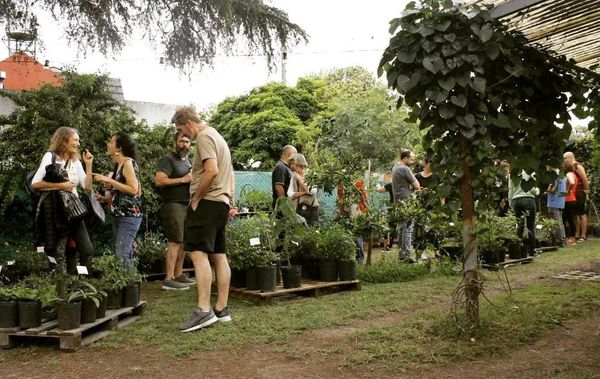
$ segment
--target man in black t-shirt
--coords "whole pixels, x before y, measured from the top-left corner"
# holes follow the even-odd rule
[[[190,140],[185,135],[176,134],[173,141],[173,150],[163,157],[159,163],[155,175],[155,185],[160,189],[162,204],[160,211],[168,244],[166,260],[166,276],[161,287],[165,290],[186,290],[196,282],[182,273],[185,255],[184,251],[183,236],[187,209],[190,198],[189,186],[192,179],[191,170],[192,166],[189,158]]]
[[[289,166],[289,161],[292,156],[298,152],[295,147],[291,145],[287,145],[283,148],[280,160],[277,163],[272,173],[272,187],[273,197],[272,206],[274,209],[277,198],[286,196],[292,177],[292,172]]]

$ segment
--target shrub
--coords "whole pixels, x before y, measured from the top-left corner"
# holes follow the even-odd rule
[[[167,245],[167,241],[161,234],[150,232],[145,234],[144,238],[138,243],[138,251],[136,255],[136,258],[138,262],[138,267],[141,272],[148,273],[152,272],[152,268],[156,262],[164,260],[166,256]]]
[[[226,250],[231,268],[240,270],[272,264],[278,259],[274,252],[274,247],[270,235],[270,221],[267,215],[262,212],[254,216],[230,222],[227,226]],[[252,245],[250,241],[256,237],[261,244]]]
[[[259,211],[271,211],[272,197],[271,193],[264,191],[253,189],[249,189],[243,188],[240,193],[240,198],[238,202],[238,207],[245,207],[252,211],[258,212]]]
[[[455,264],[448,259],[443,259],[436,262],[430,262],[426,264],[419,264],[409,265],[400,262],[396,259],[392,257],[385,257],[369,265],[361,265],[357,266],[357,278],[366,283],[377,283],[400,282],[410,281],[422,278],[428,276],[453,276],[461,274],[460,267]]]

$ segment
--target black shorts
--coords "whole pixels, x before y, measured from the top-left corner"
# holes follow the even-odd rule
[[[185,250],[190,252],[199,251],[209,254],[226,252],[225,243],[225,229],[229,214],[229,205],[223,202],[202,199],[199,203],[195,211],[188,206],[185,227],[184,240]]]
[[[186,220],[188,204],[186,203],[166,203],[161,206],[160,213],[161,214],[163,223],[165,236],[169,242],[178,243],[183,243],[185,220]]]
[[[583,192],[577,191],[576,194],[575,211],[575,215],[580,216],[586,215],[587,213],[587,198],[585,193]]]

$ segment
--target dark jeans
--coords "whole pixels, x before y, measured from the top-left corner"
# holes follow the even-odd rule
[[[531,197],[520,197],[513,200],[513,209],[518,222],[517,234],[522,241],[524,245],[528,244],[531,252],[535,247],[535,217],[536,209],[535,198]],[[528,233],[524,236],[524,227],[526,223]]]
[[[77,274],[76,265],[77,267],[77,255],[79,255],[79,265],[88,267],[88,272],[91,272],[93,252],[93,247],[85,224],[83,220],[78,221],[78,222],[71,224],[69,234],[60,239],[57,246],[57,264],[62,267],[66,263],[66,269],[69,274]],[[76,245],[75,249],[67,247],[67,241],[69,237],[74,238]]]
[[[575,210],[577,205],[575,201],[565,202],[565,207],[562,214],[565,231],[566,238],[575,237],[576,233],[576,214]]]

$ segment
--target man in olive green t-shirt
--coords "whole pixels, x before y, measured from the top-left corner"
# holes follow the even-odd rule
[[[184,236],[185,251],[189,251],[194,264],[198,295],[198,306],[189,320],[179,327],[183,333],[206,327],[218,321],[224,322],[232,321],[227,304],[231,272],[225,253],[225,228],[229,214],[230,195],[230,181],[233,173],[229,148],[221,135],[213,128],[201,122],[194,108],[188,106],[177,109],[171,121],[180,133],[196,141],[196,152],[192,167],[192,181],[190,185],[190,202],[187,212]],[[209,256],[214,261],[218,294],[215,306],[210,308],[210,294],[212,278]]]

